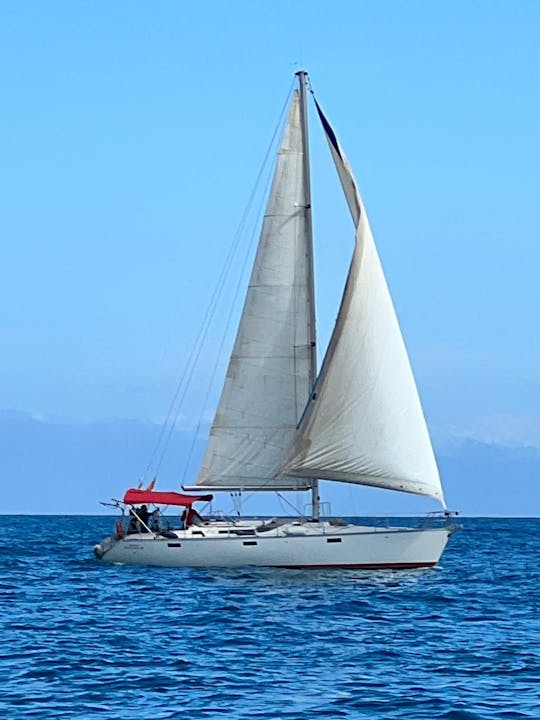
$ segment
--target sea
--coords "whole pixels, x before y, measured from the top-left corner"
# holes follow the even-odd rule
[[[235,720],[396,719],[464,720],[540,718],[540,519],[464,518],[462,530],[453,534],[437,569],[408,571],[305,571],[245,568],[230,570],[106,566],[92,557],[92,546],[112,530],[114,518],[81,516],[0,516],[0,718],[161,720],[222,718]]]

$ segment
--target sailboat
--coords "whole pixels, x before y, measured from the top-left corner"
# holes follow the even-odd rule
[[[120,504],[131,511],[131,529],[117,521],[116,532],[94,547],[95,555],[105,562],[193,567],[230,567],[250,565],[290,568],[419,568],[436,566],[452,531],[439,474],[413,374],[357,183],[336,135],[316,98],[315,105],[347,203],[355,230],[355,245],[337,318],[319,373],[317,363],[307,105],[309,87],[307,72],[299,71],[280,145],[255,260],[231,357],[196,484],[179,492],[129,489]],[[419,528],[352,524],[320,515],[319,480],[323,479],[428,496],[442,503],[443,522]],[[192,504],[211,501],[214,492],[295,491],[311,491],[310,515],[262,520],[195,515]],[[176,528],[149,521],[147,508],[140,505],[184,507],[183,519]]]

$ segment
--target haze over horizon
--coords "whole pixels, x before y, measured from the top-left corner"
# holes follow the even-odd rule
[[[540,375],[538,267],[540,220],[536,211],[540,158],[538,130],[540,57],[537,35],[540,6],[532,2],[458,2],[448,6],[422,2],[395,4],[339,2],[295,2],[186,5],[164,0],[157,3],[4,3],[0,9],[0,73],[4,90],[0,119],[3,259],[0,304],[3,351],[0,355],[0,479],[9,496],[3,511],[78,511],[88,512],[144,472],[159,424],[167,410],[243,212],[296,68],[304,66],[355,170],[406,341],[439,461],[449,504],[470,514],[540,514]],[[352,248],[352,228],[320,133],[312,116],[313,193],[320,356],[334,321]],[[197,425],[190,481],[217,401],[245,285],[238,295],[221,354],[222,333],[251,238],[250,225],[186,399],[164,468],[164,482],[179,483]],[[348,487],[328,490],[338,511],[351,506],[350,491],[358,493],[357,510],[397,512],[418,499]],[[218,371],[206,401],[208,381],[219,353]]]

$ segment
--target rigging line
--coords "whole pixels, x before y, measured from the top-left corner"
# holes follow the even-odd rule
[[[195,445],[199,437],[202,421],[207,408],[209,399],[214,383],[217,372],[222,356],[223,350],[228,334],[231,322],[237,302],[240,291],[243,285],[243,280],[245,272],[257,234],[258,226],[263,204],[268,191],[271,180],[271,174],[269,173],[261,198],[257,215],[257,219],[253,226],[247,249],[245,253],[239,277],[230,306],[227,318],[218,349],[203,403],[201,411],[185,465],[182,477],[182,484],[184,484],[190,465]]]
[[[285,498],[276,488],[270,487],[267,491],[274,491],[280,500],[280,504],[283,508],[283,502],[287,503],[294,511],[297,514],[302,518],[307,519],[307,516],[302,512],[294,505]],[[247,494],[243,494],[243,501],[246,502],[260,492],[260,488],[259,491],[252,491]],[[270,479],[265,483],[259,487],[263,487],[271,481]]]
[[[171,422],[178,399],[183,388],[188,389],[194,367],[200,354],[201,347],[204,343],[205,336],[214,314],[230,265],[238,244],[238,238],[244,228],[240,227],[234,237],[233,244],[228,254],[207,308],[195,340],[192,347],[169,407],[166,419],[163,423],[158,441],[152,455],[147,471],[149,470],[163,442],[167,428]],[[185,393],[183,393],[180,405],[175,414],[174,425],[178,418]],[[240,223],[244,223],[244,217]]]
[[[207,320],[206,324],[200,334],[200,342],[194,348],[195,352],[191,354],[193,359],[186,376],[184,374],[185,381],[183,385],[182,393],[173,419],[169,426],[156,469],[156,473],[159,471],[165,454],[167,450],[171,437],[177,422],[186,396],[188,391],[201,353],[205,345],[206,335],[217,308],[217,301],[212,308]],[[217,298],[218,300],[225,281],[221,285]]]
[[[204,342],[204,337],[212,318],[233,259],[235,255],[247,221],[255,195],[275,137],[275,130],[245,209],[230,246],[217,282],[208,305],[197,336],[187,360],[184,369],[170,403],[165,420],[162,425],[158,439],[152,452],[144,476],[148,474],[157,456],[165,437],[166,431],[173,416],[174,409],[197,348],[200,342]],[[291,93],[290,88],[283,107],[286,107]],[[173,425],[176,423],[180,410],[178,410]]]
[[[264,189],[261,195],[259,206],[248,244],[231,304],[216,356],[215,362],[213,367],[196,428],[184,468],[181,484],[184,484],[190,465],[196,443],[200,435],[200,430],[207,407],[210,395],[222,356],[223,350],[239,295],[241,289],[246,268],[256,236],[262,213],[263,204],[268,194],[271,181],[271,173],[268,172]],[[256,181],[257,187],[261,179],[262,174],[278,133],[283,131],[286,119],[285,113],[294,83],[292,84],[282,108],[261,168]],[[255,196],[253,191],[250,200]]]
[[[281,502],[285,503],[291,507],[295,513],[296,513],[301,517],[307,520],[307,516],[297,508],[283,496],[280,492],[276,491],[276,493],[278,496]]]
[[[224,286],[228,272],[230,268],[234,254],[235,253],[231,253],[226,271],[222,273],[219,290],[216,294],[216,299],[208,318],[202,339],[197,350],[194,361],[191,366],[175,417],[169,428],[169,431],[159,461],[157,470],[159,470],[162,461],[178,418],[184,400],[188,390],[201,352],[204,346],[208,329],[218,306],[217,302]],[[278,130],[283,121],[281,117],[278,121],[258,175],[245,212],[243,216],[241,226],[238,231],[238,235],[241,235],[248,218],[260,181],[266,165]],[[282,109],[281,115],[282,116],[288,101],[287,98]],[[197,433],[203,418],[201,416],[197,428]],[[197,436],[196,434],[192,446],[194,445]],[[237,293],[235,293],[234,303]],[[219,353],[217,360],[219,363]]]
[[[294,85],[294,80],[290,87],[280,112],[278,120],[264,157],[246,206],[221,272],[207,309],[199,332],[170,405],[166,419],[163,425],[146,472],[150,469],[161,445],[163,445],[156,469],[156,475],[159,470],[176,424],[199,357],[205,342],[207,332],[218,305],[218,301],[224,286],[252,207],[257,192],[277,135],[283,123],[283,117],[291,96]],[[171,419],[183,385],[184,387],[174,418],[171,423]],[[165,429],[169,426],[168,433]],[[183,382],[187,374],[187,380]]]
[[[166,418],[162,426],[159,438],[146,471],[148,472],[159,450],[167,428],[173,416],[174,409],[182,388],[194,359],[197,350],[203,341],[211,321],[235,254],[248,218],[253,197],[252,193],[239,224],[219,275],[197,335],[174,394],[169,406]],[[177,419],[179,411],[175,414]]]

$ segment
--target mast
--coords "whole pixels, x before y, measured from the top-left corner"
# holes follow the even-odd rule
[[[310,394],[313,390],[317,376],[316,325],[315,306],[314,276],[313,257],[313,239],[311,201],[310,172],[307,102],[307,85],[308,73],[302,70],[295,73],[299,83],[300,120],[302,131],[304,190],[304,207],[305,217],[308,282],[307,294],[308,298],[311,334],[310,345],[309,380]],[[314,478],[311,481],[311,513],[314,520],[319,519],[319,502],[318,479]]]

